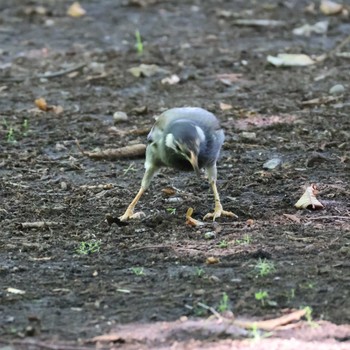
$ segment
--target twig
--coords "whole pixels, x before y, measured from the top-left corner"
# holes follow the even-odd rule
[[[336,53],[346,45],[349,43],[350,43],[350,35],[349,35],[344,39],[332,50],[328,53],[328,57],[334,55]]]
[[[142,144],[136,144],[115,149],[108,149],[102,150],[98,152],[92,152],[84,151],[80,145],[79,141],[77,139],[76,142],[77,146],[81,153],[86,156],[93,159],[98,160],[104,159],[113,160],[124,158],[132,158],[137,157],[144,156],[146,148],[146,145]]]
[[[214,308],[207,305],[203,303],[199,302],[198,301],[197,305],[207,310],[208,310],[216,317],[220,320],[223,320],[224,319]]]
[[[350,219],[350,216],[320,216],[316,217],[312,217],[306,219],[312,220],[325,219]]]
[[[43,228],[51,226],[56,226],[60,224],[61,223],[56,222],[46,221],[40,221],[36,222],[25,222],[17,224],[22,228],[25,229],[39,228]]]
[[[40,74],[39,74],[32,76],[2,77],[0,77],[0,81],[9,82],[20,82],[24,81],[28,79],[49,79],[59,77],[81,69],[87,65],[86,63],[82,63],[77,65],[70,68],[50,73]]]
[[[89,347],[81,347],[72,345],[56,344],[51,344],[39,341],[31,340],[14,340],[7,342],[4,340],[0,339],[0,343],[7,344],[13,344],[27,346],[33,346],[39,348],[54,350],[90,350],[93,348]],[[98,349],[103,350],[103,347]]]

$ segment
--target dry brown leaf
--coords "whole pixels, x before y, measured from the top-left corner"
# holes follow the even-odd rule
[[[223,111],[226,111],[231,109],[234,107],[230,104],[228,104],[221,102],[220,101],[219,107],[220,105],[220,109]]]
[[[268,127],[272,125],[279,124],[292,124],[298,117],[295,115],[286,114],[284,115],[276,115],[268,116],[259,114],[255,115],[249,115],[249,113],[246,113],[245,118],[235,119],[234,124],[235,128],[242,131],[247,130],[254,128],[259,128]]]
[[[294,222],[299,223],[301,222],[301,219],[295,215],[291,214],[284,214],[282,215]]]
[[[36,106],[38,106],[36,107],[43,111],[48,111],[49,109],[49,108],[45,99],[43,98],[39,98],[34,101]]]
[[[176,190],[174,188],[170,187],[165,187],[167,188],[164,188],[161,190],[164,194],[168,196],[172,196],[176,194]]]
[[[306,190],[302,196],[294,206],[298,209],[309,209],[316,210],[323,209],[324,205],[320,202],[317,200],[316,196],[318,193],[317,187],[315,184],[311,184]]]
[[[229,86],[236,82],[239,82],[243,80],[243,78],[242,80],[243,75],[239,73],[228,73],[224,74],[219,74],[215,77],[224,84]]]
[[[48,105],[45,99],[43,98],[39,98],[34,101],[35,103],[35,104],[39,110],[47,112],[52,111],[56,114],[58,115],[62,113],[64,111],[62,106]]]
[[[344,7],[342,4],[339,4],[335,2],[327,0],[322,0],[320,6],[320,11],[325,15],[335,15],[341,13]]]
[[[206,260],[206,264],[215,264],[220,262],[218,258],[214,257],[208,257]]]
[[[85,15],[86,13],[86,12],[81,6],[79,2],[75,2],[68,8],[67,12],[67,16],[68,15],[72,17],[80,17]]]
[[[253,219],[249,219],[246,221],[246,225],[249,226],[253,226],[255,222]]]
[[[193,208],[188,208],[187,212],[186,213],[186,225],[193,226],[191,227],[196,227],[204,225],[204,223],[198,220],[194,219],[191,217],[193,213]]]

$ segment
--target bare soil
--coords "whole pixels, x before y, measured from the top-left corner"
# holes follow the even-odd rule
[[[12,1],[0,0],[0,137],[0,343],[22,348],[48,347],[49,343],[77,345],[96,336],[131,325],[137,334],[139,324],[152,326],[155,322],[206,319],[213,313],[204,307],[225,310],[227,316],[253,320],[274,318],[293,309],[312,308],[312,320],[322,325],[322,332],[312,333],[312,326],[301,322],[299,332],[283,337],[279,331],[253,345],[245,339],[254,336],[250,331],[222,332],[179,332],[176,337],[142,339],[119,336],[113,347],[190,349],[201,348],[288,348],[288,338],[294,338],[289,347],[308,349],[312,341],[331,341],[327,349],[350,349],[350,295],[350,157],[350,59],[331,55],[324,61],[308,67],[276,68],[267,63],[266,57],[282,52],[303,53],[316,56],[331,52],[350,32],[349,18],[345,14],[325,17],[316,6],[315,13],[304,12],[309,1],[185,1],[134,1],[98,0],[80,1],[87,14],[79,19],[65,15],[71,1]],[[238,220],[222,218],[197,228],[185,225],[185,213],[189,207],[194,207],[194,218],[200,219],[213,208],[213,197],[205,178],[199,179],[193,174],[164,169],[156,178],[138,206],[147,216],[123,225],[105,218],[121,216],[139,188],[143,172],[143,157],[95,161],[78,150],[76,139],[86,151],[144,143],[155,116],[166,109],[181,106],[200,106],[213,112],[221,121],[226,137],[218,167],[218,185],[224,207],[238,215]],[[294,205],[308,185],[313,183],[319,187],[318,197],[325,206],[324,210],[296,210]],[[303,37],[292,35],[293,27],[329,19],[328,34]],[[135,77],[127,70],[141,64],[155,64],[168,71],[148,77]],[[326,96],[334,84],[342,84],[346,91],[329,103],[304,105],[303,101]],[[283,26],[236,26],[235,18],[280,20]],[[40,111],[33,102],[40,97],[64,110]],[[277,157],[282,163],[273,170],[263,169],[263,163]],[[140,31],[144,47],[142,54],[136,51],[135,29]],[[115,123],[113,113],[123,111],[129,116],[127,121]],[[175,73],[181,81],[173,85],[160,82]],[[274,266],[265,275],[258,267],[262,261]],[[39,74],[49,74],[78,66],[76,70],[43,78]],[[95,246],[98,251],[82,252],[84,242]],[[258,291],[269,293],[265,301],[256,300]],[[169,186],[176,190],[170,197],[161,190]],[[219,74],[236,74],[223,81]],[[41,227],[27,227],[37,222],[45,222]],[[216,258],[217,263],[207,264],[208,257]],[[331,330],[341,326],[341,335]],[[350,51],[349,43],[340,51]],[[229,300],[222,304],[225,292]],[[94,341],[83,346],[95,347]],[[222,103],[233,106],[227,110]]]

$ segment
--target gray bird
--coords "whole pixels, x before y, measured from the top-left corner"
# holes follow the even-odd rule
[[[148,188],[153,177],[161,167],[169,167],[185,171],[189,171],[194,170],[199,177],[200,175],[200,169],[205,168],[209,182],[212,188],[215,200],[215,207],[213,213],[209,213],[204,216],[204,220],[212,218],[214,222],[216,218],[222,216],[237,217],[231,212],[223,210],[216,184],[217,178],[217,171],[216,164],[220,150],[224,141],[224,133],[220,126],[219,122],[213,114],[201,108],[187,107],[185,108],[176,108],[170,109],[161,114],[152,128],[147,138],[148,144],[146,150],[145,171],[139,191],[125,212],[119,219],[125,221],[131,218],[139,217],[138,213],[134,213],[134,209],[141,196]]]

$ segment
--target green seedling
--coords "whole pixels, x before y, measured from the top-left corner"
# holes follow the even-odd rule
[[[86,255],[94,253],[101,251],[100,250],[101,241],[90,240],[92,241],[84,242],[86,241],[81,242],[76,250],[77,253],[81,255]]]
[[[305,317],[309,326],[312,327],[318,327],[318,325],[317,323],[313,321],[312,312],[313,311],[311,307],[309,306],[307,306],[304,308],[305,312]]]
[[[176,208],[168,208],[166,209],[169,214],[174,215],[176,214]]]
[[[204,269],[197,267],[196,270],[196,276],[198,277],[202,277],[205,272]]]
[[[23,134],[23,136],[27,136],[29,129],[29,124],[28,119],[24,119],[22,126]]]
[[[141,36],[139,30],[137,30],[135,31],[136,45],[137,53],[140,55],[142,55],[144,50],[144,48]]]
[[[224,292],[221,299],[218,307],[218,311],[221,313],[226,311],[229,310],[229,299],[227,293]]]
[[[268,292],[266,291],[261,290],[255,293],[255,299],[258,301],[260,301],[262,306],[264,307],[268,298]]]
[[[300,288],[303,289],[314,289],[315,286],[314,283],[310,282],[306,282],[308,283],[300,284]]]
[[[295,289],[293,288],[288,292],[287,293],[287,297],[288,301],[290,301],[294,299],[295,297]]]
[[[254,323],[251,328],[250,333],[250,335],[253,341],[256,342],[257,342],[265,338],[271,337],[273,333],[271,332],[263,332],[258,328],[257,323]]]
[[[251,237],[247,234],[246,234],[241,238],[243,239],[238,239],[234,242],[236,242],[236,244],[241,245],[249,245],[251,242]]]
[[[142,267],[132,267],[131,270],[135,275],[140,276],[144,275],[144,268]]]
[[[228,242],[226,240],[222,240],[218,243],[218,247],[224,249],[228,247]]]
[[[123,170],[125,176],[128,172],[131,172],[129,171],[135,172],[137,171],[135,167],[134,168],[134,163],[131,163],[128,168]]]
[[[268,261],[267,259],[263,259],[259,258],[259,260],[256,266],[255,265],[255,270],[257,271],[259,276],[262,277],[266,276],[272,273],[276,270],[272,261]]]
[[[17,141],[15,139],[14,133],[15,135],[15,133],[13,128],[11,126],[8,131],[7,136],[6,138],[8,143],[16,143]]]

